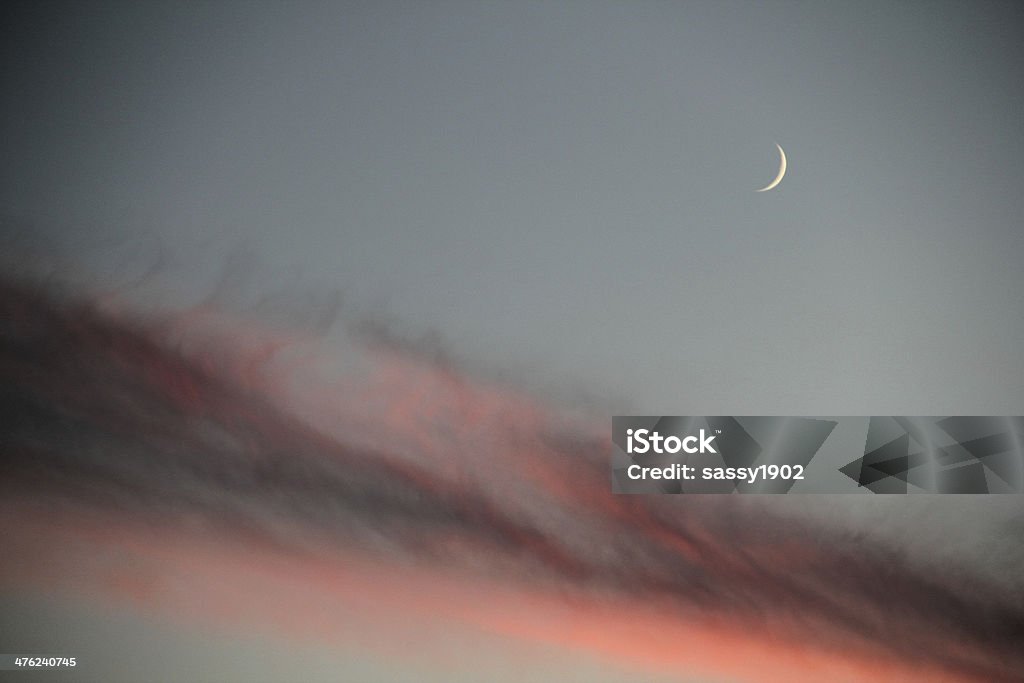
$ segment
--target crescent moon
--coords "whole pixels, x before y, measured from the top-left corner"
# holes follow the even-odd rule
[[[755,190],[758,192],[764,192],[775,188],[782,180],[786,173],[787,167],[787,161],[785,153],[781,147],[776,142],[776,146],[779,152],[781,161],[780,162],[780,167],[777,175],[771,183],[761,189]]]

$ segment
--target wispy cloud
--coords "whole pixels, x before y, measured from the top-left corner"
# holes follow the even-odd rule
[[[609,492],[607,423],[476,378],[429,344],[399,343],[369,326],[337,353],[355,356],[357,368],[328,379],[332,359],[325,353],[275,365],[295,341],[224,316],[147,319],[101,311],[96,305],[62,297],[21,280],[0,280],[0,485],[9,511],[45,501],[186,530],[194,523],[264,552],[324,566],[347,553],[379,568],[378,585],[413,566],[422,578],[449,571],[548,600],[538,613],[550,613],[559,599],[589,605],[592,626],[561,634],[527,619],[512,623],[492,611],[491,626],[501,623],[513,635],[563,641],[614,652],[602,635],[617,631],[611,606],[627,615],[657,613],[662,634],[717,622],[752,639],[779,638],[794,649],[837,653],[866,662],[879,658],[985,680],[1018,680],[1023,673],[1024,608],[1020,596],[1007,596],[960,570],[922,566],[877,541],[773,516],[763,502],[724,497],[614,496]]]

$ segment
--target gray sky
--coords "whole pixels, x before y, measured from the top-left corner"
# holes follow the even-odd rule
[[[862,2],[697,2],[33,3],[0,9],[0,213],[4,232],[30,234],[100,280],[130,282],[156,263],[154,288],[196,300],[213,292],[240,251],[253,256],[242,268],[263,292],[300,286],[342,293],[359,314],[392,321],[411,337],[434,333],[456,353],[539,391],[581,390],[617,412],[664,414],[1020,414],[1024,409],[1024,226],[1024,12],[1014,3]],[[928,541],[979,554],[1000,547],[1000,536],[983,533],[1017,514],[1018,501],[854,501],[870,524],[929,553]],[[786,149],[790,170],[778,189],[756,194],[777,172],[776,142]],[[834,509],[833,501],[787,500],[776,509]],[[1018,562],[1016,544],[997,568]]]
[[[1024,399],[1020,368],[1024,146],[1020,12],[1010,4],[953,3],[226,3],[214,5],[95,4],[15,12],[5,23],[0,209],[86,255],[133,242],[143,266],[159,251],[169,277],[205,289],[222,274],[224,256],[245,245],[266,265],[268,288],[297,272],[320,286],[342,289],[361,306],[380,308],[416,333],[434,330],[454,348],[489,362],[543,370],[637,412],[928,414],[1020,412]],[[787,149],[790,173],[775,191],[758,194],[776,170],[775,141]]]

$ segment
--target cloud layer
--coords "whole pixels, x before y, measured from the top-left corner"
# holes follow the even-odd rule
[[[339,352],[357,361],[330,380],[331,358],[288,357],[289,338],[225,317],[166,316],[158,321],[117,314],[22,281],[1,280],[0,293],[0,444],[5,520],[34,515],[33,510],[88,510],[118,518],[148,521],[185,538],[197,524],[256,552],[329,568],[338,558],[357,557],[378,571],[377,588],[403,572],[426,578],[452,573],[554,603],[585,604],[605,615],[592,623],[611,625],[616,615],[655,614],[666,629],[716,623],[753,639],[779,639],[799,651],[820,651],[863,662],[883,661],[981,680],[1019,680],[1024,674],[1024,602],[1019,594],[1008,596],[958,568],[924,567],[877,541],[772,515],[764,501],[719,497],[633,497],[610,495],[606,421],[560,409],[472,376],[457,365],[370,332]],[[589,648],[615,650],[593,634],[582,638]],[[0,564],[9,581],[18,574],[13,559]],[[571,637],[529,627],[544,640]]]

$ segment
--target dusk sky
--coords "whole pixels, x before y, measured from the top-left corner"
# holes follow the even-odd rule
[[[63,356],[96,363],[83,384],[122,372],[112,358],[143,338],[183,354],[182,376],[216,367],[227,379],[197,381],[199,396],[263,396],[256,411],[177,405],[179,385],[158,397],[125,388],[161,427],[219,445],[194,419],[258,449],[297,448],[318,464],[320,442],[291,423],[307,424],[331,437],[326,453],[383,452],[389,465],[366,473],[365,491],[390,490],[391,459],[439,477],[407,484],[429,510],[409,512],[402,491],[378,505],[406,522],[377,527],[367,507],[280,512],[271,502],[299,491],[215,494],[219,473],[199,483],[140,454],[150,441],[115,440],[105,411],[81,418],[112,451],[139,458],[138,469],[96,456],[95,469],[147,492],[149,477],[168,478],[169,549],[120,540],[148,534],[112,526],[102,556],[132,556],[156,586],[179,585],[159,572],[164,559],[200,594],[237,569],[276,555],[268,546],[205,550],[179,518],[235,517],[224,534],[242,545],[249,528],[299,527],[310,537],[346,528],[327,556],[357,548],[367,567],[343,589],[310,569],[257,572],[239,594],[310,587],[297,621],[312,620],[319,595],[345,602],[364,580],[385,595],[409,571],[442,596],[446,566],[529,600],[517,627],[457,606],[431,626],[429,600],[405,624],[398,607],[330,617],[314,628],[275,628],[288,604],[178,608],[152,596],[124,601],[124,584],[105,580],[103,561],[73,575],[54,568],[51,580],[92,603],[15,590],[34,565],[0,561],[2,637],[28,622],[50,650],[96,652],[99,680],[138,680],[112,663],[110,641],[131,637],[157,672],[188,660],[199,680],[273,680],[299,670],[316,680],[511,680],[569,680],[738,680],[751,673],[703,664],[691,675],[676,660],[649,667],[603,643],[643,640],[606,614],[610,630],[571,641],[526,624],[578,622],[553,595],[573,591],[574,561],[591,579],[566,601],[661,599],[621,583],[620,571],[668,572],[664,538],[682,532],[702,537],[701,571],[723,575],[708,595],[750,590],[756,609],[827,622],[817,602],[795,598],[772,556],[757,566],[769,587],[759,595],[726,555],[773,556],[769,544],[722,521],[788,518],[868,542],[859,579],[886,577],[887,548],[898,547],[897,584],[935,578],[936,600],[977,616],[978,629],[996,623],[986,591],[960,591],[921,568],[945,566],[1005,591],[1010,618],[1024,612],[1020,497],[781,497],[750,502],[622,502],[583,483],[579,500],[555,487],[560,465],[519,463],[523,440],[543,454],[603,463],[603,435],[612,414],[747,415],[1019,415],[1024,413],[1024,10],[1009,2],[268,2],[6,3],[0,13],[0,280],[9,312],[53,305],[66,319],[39,318],[81,345],[34,359],[55,382],[42,388],[9,344],[0,360],[13,405],[52,401],[55,425],[81,398],[58,381]],[[140,502],[83,474],[79,485],[54,475],[46,493],[76,510],[98,489],[114,507],[97,510],[96,529]],[[27,274],[113,317],[106,322],[5,284]],[[1,507],[4,526],[68,531],[36,513],[30,497]],[[352,634],[385,632],[399,624],[414,655],[368,647]],[[748,615],[681,597],[683,609],[721,616],[745,643]],[[815,566],[838,567],[852,551],[818,540],[803,548]],[[982,644],[959,660],[929,662],[959,673],[1000,659]],[[884,600],[847,585],[839,602],[865,600],[865,622],[884,616]],[[77,334],[109,325],[133,340],[116,349]],[[934,616],[908,588],[906,629],[922,628]],[[89,440],[54,429],[46,453],[70,452]],[[573,560],[563,566],[519,535],[535,533]],[[465,523],[447,487],[464,485],[476,517]],[[444,553],[417,514],[443,516]],[[789,167],[779,187],[758,194],[779,169],[778,143]],[[615,545],[631,523],[641,524],[636,547]],[[265,654],[258,673],[235,665],[253,651]],[[35,442],[12,427],[9,452]],[[565,541],[578,533],[616,557]],[[47,629],[63,618],[76,625],[60,638]],[[915,641],[934,645],[950,634],[938,628]],[[808,574],[805,588],[817,590],[834,577]],[[549,501],[542,514],[520,503],[531,497]],[[64,457],[54,455],[40,468],[59,473]],[[121,397],[104,394],[95,405],[120,407]],[[448,665],[414,653],[447,651]],[[907,651],[887,653],[906,666]]]

